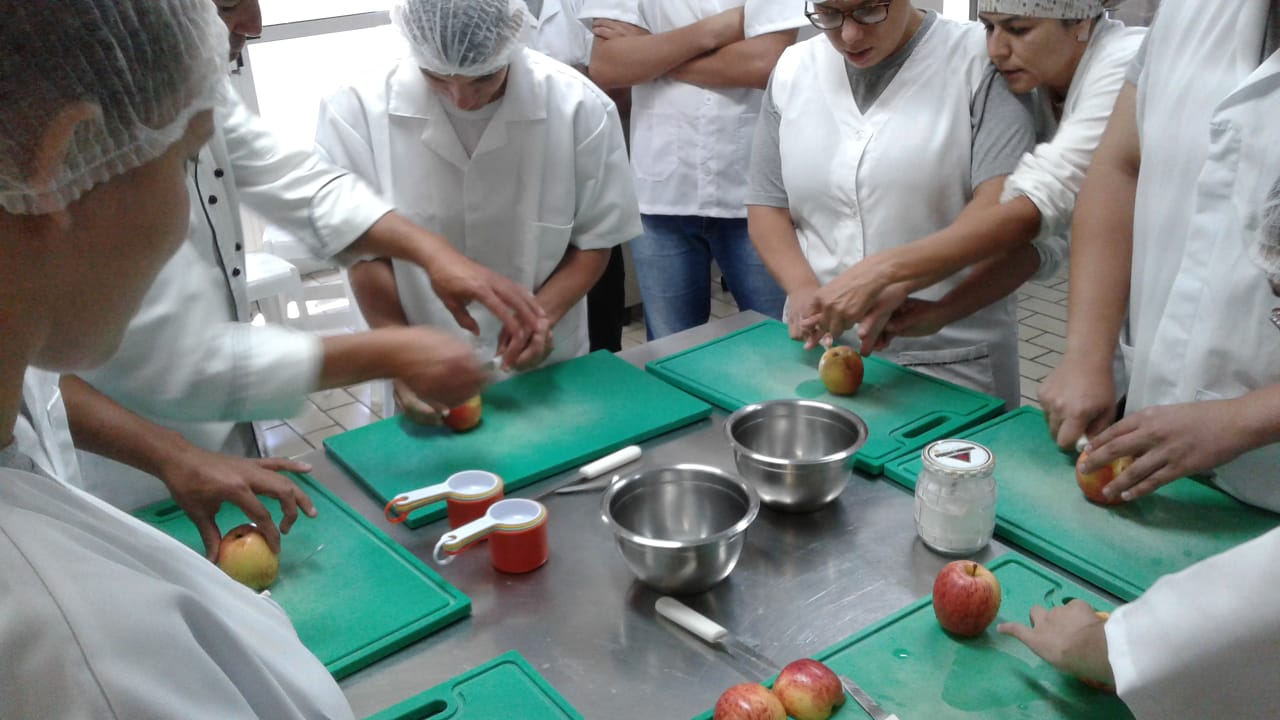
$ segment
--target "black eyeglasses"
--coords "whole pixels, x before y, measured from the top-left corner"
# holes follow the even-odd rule
[[[847,11],[842,11],[830,9],[819,9],[806,2],[805,14],[813,26],[822,30],[832,30],[842,28],[847,18],[860,25],[873,25],[881,23],[887,19],[892,0],[864,4]]]

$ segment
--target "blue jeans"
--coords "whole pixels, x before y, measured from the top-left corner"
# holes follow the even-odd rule
[[[780,320],[786,297],[756,253],[749,239],[746,219],[731,219],[690,216],[641,215],[646,234],[632,241],[631,247],[638,284],[641,292],[648,339],[652,340],[706,323],[710,316],[710,263],[714,257],[740,310],[754,310]]]

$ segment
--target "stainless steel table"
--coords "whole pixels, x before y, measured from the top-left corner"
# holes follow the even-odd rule
[[[340,682],[359,717],[414,695],[507,650],[516,649],[587,718],[688,718],[711,706],[723,688],[742,681],[750,669],[708,648],[653,612],[658,593],[635,581],[616,550],[611,532],[600,519],[600,492],[544,496],[549,515],[550,560],[542,569],[525,575],[505,575],[494,571],[484,550],[466,552],[438,572],[472,599],[472,615]],[[748,532],[741,560],[729,578],[706,593],[681,599],[752,642],[780,662],[811,655],[929,592],[936,572],[949,560],[924,548],[914,533],[912,497],[893,482],[856,475],[838,501],[813,514],[789,515],[764,508]],[[717,411],[711,418],[645,443],[643,457],[627,470],[694,461],[735,471],[722,427],[725,414]],[[429,565],[432,546],[448,527],[443,520],[413,531],[386,523],[380,505],[319,450],[302,457],[315,466],[312,475]],[[757,313],[742,313],[620,353],[636,366],[761,320]],[[568,472],[512,494],[531,496],[570,480]],[[997,541],[973,558],[984,563],[1008,550]]]

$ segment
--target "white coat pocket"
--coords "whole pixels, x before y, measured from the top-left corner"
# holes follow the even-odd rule
[[[985,393],[990,393],[995,386],[994,374],[988,344],[981,343],[973,346],[925,351],[911,351],[899,352],[894,359],[900,365],[914,369],[934,377]]]
[[[631,140],[631,151],[634,159],[633,164],[637,177],[643,180],[654,181],[662,181],[671,176],[677,169],[679,146],[677,129],[681,121],[679,116],[671,113],[655,112],[647,112],[634,114],[634,130]]]

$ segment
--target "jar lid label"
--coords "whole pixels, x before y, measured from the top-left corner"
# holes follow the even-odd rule
[[[926,448],[926,455],[929,460],[943,468],[964,471],[981,469],[991,464],[993,459],[992,453],[985,447],[979,444],[964,440],[941,440],[933,443]]]

